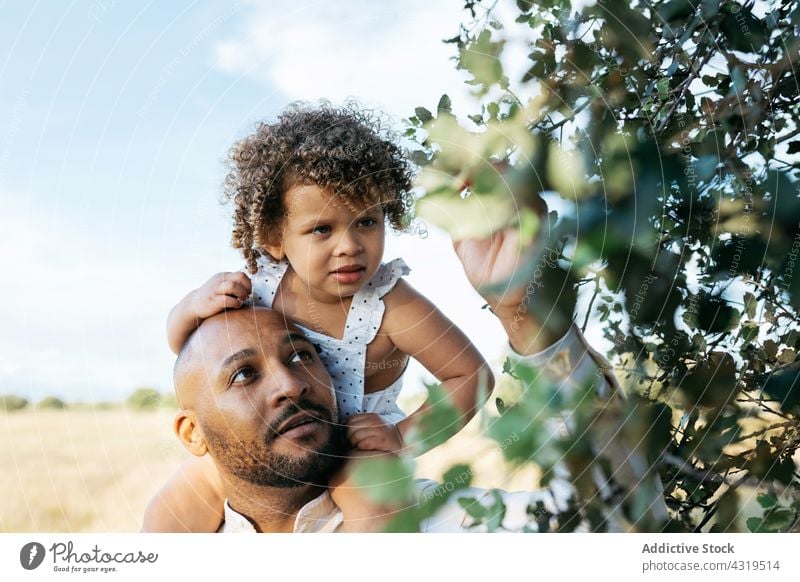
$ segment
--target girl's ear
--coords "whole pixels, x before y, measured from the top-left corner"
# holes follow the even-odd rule
[[[255,241],[259,249],[269,254],[274,260],[279,261],[283,260],[285,256],[282,245],[282,232],[284,225],[282,220],[273,231],[261,230],[258,234],[256,241]]]
[[[194,411],[188,410],[181,410],[176,415],[174,422],[174,431],[185,448],[194,455],[199,456],[205,455],[208,451],[203,432],[195,416]]]
[[[272,245],[274,244],[265,244],[264,248],[276,261],[280,261],[284,259],[285,255],[282,248],[282,244]]]

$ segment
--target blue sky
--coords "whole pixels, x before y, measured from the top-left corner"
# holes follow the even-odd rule
[[[440,41],[457,33],[462,2],[389,1],[385,2],[250,2],[136,3],[98,0],[91,2],[40,2],[3,4],[0,33],[0,260],[4,271],[0,318],[5,328],[0,338],[0,393],[18,393],[34,399],[53,394],[72,401],[120,399],[142,384],[169,391],[172,358],[163,336],[167,311],[182,295],[217,271],[239,269],[242,261],[229,247],[228,212],[218,204],[227,148],[259,119],[271,119],[292,100],[327,98],[337,102],[351,95],[400,119],[422,104],[432,108],[444,90],[463,103],[467,91],[449,59],[454,49]],[[412,268],[411,281],[473,337],[488,358],[499,358],[502,333],[465,281],[445,237],[433,230],[428,238],[390,236],[385,259],[403,256]],[[408,377],[412,389],[419,384],[419,370]]]

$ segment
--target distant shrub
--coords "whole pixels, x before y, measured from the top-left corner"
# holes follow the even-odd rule
[[[0,395],[0,410],[6,411],[8,412],[23,409],[29,404],[28,400],[16,395]]]
[[[170,392],[162,395],[161,402],[161,407],[177,411],[180,407],[178,400],[174,392]]]
[[[47,409],[63,409],[67,406],[64,401],[56,397],[52,396],[48,396],[41,400],[38,404],[38,408]]]
[[[128,405],[133,408],[139,410],[153,410],[157,409],[161,401],[161,394],[156,390],[152,388],[140,388],[135,390],[127,400]]]

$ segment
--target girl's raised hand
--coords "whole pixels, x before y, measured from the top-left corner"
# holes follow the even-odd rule
[[[252,290],[252,284],[249,278],[244,272],[223,272],[215,274],[204,284],[190,293],[190,310],[198,320],[204,320],[226,309],[239,309],[249,296]]]

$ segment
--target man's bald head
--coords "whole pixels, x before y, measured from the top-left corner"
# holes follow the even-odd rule
[[[275,336],[282,333],[288,333],[295,339],[302,334],[294,324],[278,312],[264,307],[250,306],[235,310],[224,311],[203,321],[192,333],[185,342],[177,357],[173,371],[173,379],[177,397],[182,408],[193,408],[197,392],[208,384],[203,379],[204,360],[210,347],[222,344],[244,330],[256,330],[258,336]]]

